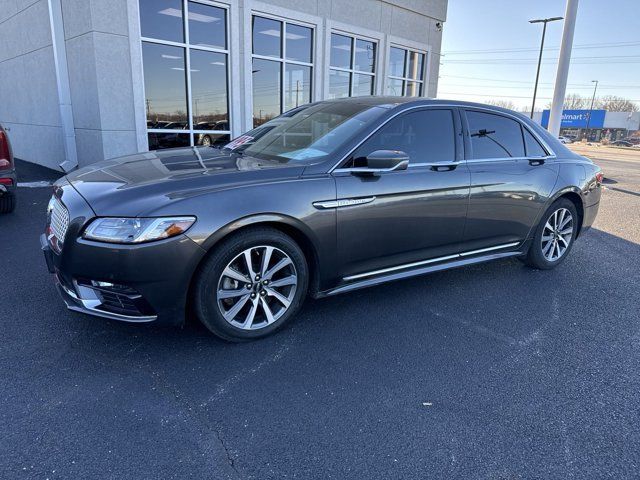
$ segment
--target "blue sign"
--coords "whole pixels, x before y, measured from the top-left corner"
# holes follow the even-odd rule
[[[587,128],[587,121],[590,128],[603,128],[606,112],[606,110],[563,110],[561,128]],[[550,110],[544,110],[542,116],[541,125],[547,129],[550,115]],[[590,120],[588,121],[590,114],[591,116]]]

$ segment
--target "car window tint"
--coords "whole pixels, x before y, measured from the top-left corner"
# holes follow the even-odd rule
[[[527,156],[532,157],[540,157],[547,156],[547,153],[537,140],[534,137],[526,128],[523,128],[525,142],[526,148]]]
[[[430,109],[403,114],[391,120],[358,148],[354,155],[352,165],[357,166],[364,166],[366,156],[377,150],[401,150],[410,156],[410,163],[436,162],[455,161],[455,134],[452,111]]]
[[[507,157],[524,157],[525,153],[522,132],[520,123],[514,120],[500,115],[484,113],[473,111],[467,111],[466,114],[468,120],[474,159],[504,158]]]

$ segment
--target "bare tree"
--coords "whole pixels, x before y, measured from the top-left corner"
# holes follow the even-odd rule
[[[607,110],[613,112],[635,112],[640,111],[639,105],[625,98],[613,95],[607,95],[596,99],[594,103],[594,108]]]
[[[490,100],[486,102],[487,104],[513,110],[517,109],[516,108],[515,104],[511,101],[507,100]]]

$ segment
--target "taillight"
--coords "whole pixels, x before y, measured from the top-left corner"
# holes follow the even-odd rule
[[[13,165],[13,157],[6,132],[0,128],[0,169],[10,169]]]
[[[601,171],[596,173],[595,177],[598,184],[602,184],[604,177],[604,173]]]

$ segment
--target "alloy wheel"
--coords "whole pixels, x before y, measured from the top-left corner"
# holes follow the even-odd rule
[[[544,227],[541,238],[541,244],[542,252],[546,260],[550,262],[554,262],[558,260],[565,254],[569,247],[572,239],[573,231],[573,217],[570,211],[565,208],[559,208],[550,215]]]
[[[256,330],[272,324],[285,314],[293,301],[298,283],[298,277],[293,261],[284,251],[272,246],[257,246],[246,249],[227,264],[219,279],[216,295],[218,307],[224,319],[233,326],[245,330]]]

